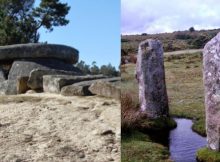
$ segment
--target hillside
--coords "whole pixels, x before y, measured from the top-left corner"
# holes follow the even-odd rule
[[[140,35],[122,35],[121,39],[122,47],[122,56],[127,55],[133,55],[137,53],[138,45],[141,41],[148,39],[158,39],[163,42],[164,51],[167,52],[180,50],[191,49],[198,49],[203,48],[204,45],[220,31],[220,29],[213,29],[215,30],[210,30],[190,31],[178,31],[171,33],[150,34],[144,33]]]

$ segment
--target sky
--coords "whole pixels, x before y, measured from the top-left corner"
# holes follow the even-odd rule
[[[147,33],[152,34],[156,33],[171,32],[176,31],[187,30],[191,27],[193,27],[197,30],[206,29],[213,29],[220,28],[220,5],[219,0],[133,0],[135,1],[127,0],[121,0],[121,34],[134,34]]]
[[[51,43],[68,45],[75,48],[79,50],[79,60],[83,60],[87,64],[91,64],[95,60],[98,66],[105,65],[109,63],[118,68],[120,61],[120,0],[60,0],[60,2],[68,3],[71,8],[67,18],[70,22],[67,26],[59,27],[55,27],[52,32],[47,32],[43,29],[40,29],[40,42],[46,42]],[[37,0],[36,5],[40,2]]]

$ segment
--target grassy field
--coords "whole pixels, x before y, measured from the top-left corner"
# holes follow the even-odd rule
[[[202,78],[202,55],[200,51],[199,53],[187,54],[175,55],[171,55],[165,56],[164,60],[166,76],[166,82],[169,100],[170,112],[171,116],[179,117],[183,117],[193,119],[194,122],[193,129],[195,131],[202,135],[205,135],[205,122],[204,99],[204,94]],[[127,137],[122,135],[122,161],[141,161],[139,156],[144,156],[142,161],[152,161],[156,158],[156,161],[169,161],[169,158],[167,158],[167,148],[162,146],[161,145],[150,140],[149,139],[143,142],[139,137],[137,139],[136,135],[131,136],[132,138]],[[134,109],[138,109],[138,85],[135,79],[135,64],[126,64],[121,67],[122,85],[122,94],[128,94],[132,96],[133,106]],[[157,152],[158,157],[150,156],[156,152]],[[141,152],[145,152],[144,155],[140,155]]]

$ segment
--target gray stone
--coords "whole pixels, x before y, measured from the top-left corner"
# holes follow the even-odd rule
[[[28,60],[20,60],[14,61],[14,62],[9,72],[8,79],[8,87],[6,93],[7,94],[17,94],[17,90],[16,85],[18,76],[19,77],[27,77],[29,76],[31,71],[35,69],[44,70],[56,69],[57,70],[63,70],[73,72],[79,72],[81,71],[77,68],[76,68],[70,64],[65,63],[62,61],[54,59],[30,59]]]
[[[106,80],[108,79],[104,80],[100,80],[93,83],[89,88],[90,92],[97,95],[107,97],[118,99],[120,99],[121,94],[120,91],[120,85],[119,85],[115,83],[119,83],[118,81],[122,79],[118,77],[119,78],[113,78]]]
[[[17,80],[17,94],[21,94],[24,93],[30,89],[27,84],[29,77],[18,77]]]
[[[30,74],[29,78],[28,83],[27,83],[30,88],[34,90],[41,89],[43,89],[43,76],[46,75],[78,75],[81,73],[77,72],[67,71],[61,70],[57,70],[51,69],[49,70],[35,69],[31,71]]]
[[[88,89],[90,85],[89,84],[85,84],[73,85],[75,84],[67,86],[66,86],[61,89],[61,94],[64,96],[85,96],[92,95],[92,94]]]
[[[44,75],[43,78],[43,86],[44,92],[56,93],[60,93],[61,89],[65,86],[73,84],[78,82],[92,80],[104,78],[106,77],[102,75],[96,75],[78,76],[60,75]]]
[[[119,78],[106,78],[104,79],[98,79],[94,80],[86,81],[79,82],[71,85],[65,86],[61,89],[61,94],[65,96],[83,96],[92,95],[92,94],[89,89],[90,86],[96,82],[99,81],[115,82],[121,79]]]
[[[4,72],[2,68],[0,66],[0,82],[5,81],[6,80]]]
[[[145,41],[144,41],[139,44],[139,48],[138,52],[136,68],[136,77],[138,81],[139,85],[139,100],[142,113],[143,112],[147,114],[149,118],[156,118],[164,116],[168,116],[169,112],[168,103],[168,98],[166,89],[165,78],[164,64],[163,55],[163,48],[161,42],[157,40],[153,40],[149,39]]]
[[[4,46],[0,46],[0,61],[3,60],[15,60],[22,59],[41,58],[52,58],[62,60],[68,63],[74,64],[74,63],[78,62],[78,50],[75,49],[71,47],[63,45],[50,44],[38,43],[31,43],[29,44],[21,44]]]
[[[5,81],[1,81],[0,84],[0,95],[5,95],[6,93],[6,91],[8,86],[8,82],[6,79]]]
[[[207,144],[209,148],[216,151],[220,151],[220,32],[219,34],[206,44],[203,51],[203,76],[205,91],[205,98],[206,118],[206,126],[207,140]]]

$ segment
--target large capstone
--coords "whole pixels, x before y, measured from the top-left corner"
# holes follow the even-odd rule
[[[169,115],[168,98],[166,89],[165,78],[164,64],[163,55],[163,50],[161,42],[157,40],[153,40],[149,39],[148,40],[141,42],[139,45],[137,60],[136,69],[136,77],[138,81],[139,85],[139,99],[141,110],[142,112],[146,113],[149,118],[156,118],[165,116],[165,117]]]
[[[220,32],[219,34],[206,44],[203,51],[203,76],[205,91],[205,98],[206,118],[206,127],[208,147],[213,150],[220,151]]]
[[[40,58],[44,58],[48,59],[49,58],[58,59],[68,63],[73,64],[77,63],[79,55],[78,57],[78,53],[80,53],[75,49],[71,47],[63,45],[50,44],[40,43],[32,43],[28,44],[21,44],[4,46],[0,46],[0,61],[9,60],[29,59]]]

